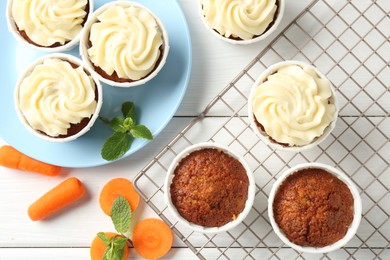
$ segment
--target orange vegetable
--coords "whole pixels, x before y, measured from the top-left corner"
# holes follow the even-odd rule
[[[43,174],[49,176],[55,176],[59,174],[61,167],[41,162],[30,157],[20,152],[14,148],[8,145],[0,147],[0,165],[10,168],[15,169],[38,173]]]
[[[99,202],[101,207],[105,214],[109,215],[112,207],[113,202],[118,196],[122,196],[127,199],[130,205],[132,211],[135,211],[138,206],[140,198],[138,193],[135,190],[132,184],[129,180],[122,178],[116,178],[109,181],[103,188],[100,194]]]
[[[75,177],[72,177],[67,179],[49,191],[41,197],[30,206],[28,210],[29,217],[33,220],[40,220],[45,218],[57,211],[74,202],[79,199],[84,195],[85,191],[83,184]]]
[[[140,256],[149,259],[155,259],[159,258],[163,256],[169,251],[172,246],[173,240],[173,235],[171,229],[161,220],[153,218],[149,218],[141,221],[136,226],[133,232],[133,244],[134,248]]]
[[[106,247],[104,244],[103,240],[97,236],[96,236],[92,242],[91,244],[90,251],[91,260],[101,260],[103,259],[103,255],[106,249]],[[109,238],[110,238],[114,236],[120,236],[119,234],[111,232],[105,232],[105,235]],[[129,251],[129,249],[127,246],[125,247],[124,258],[122,259],[127,259]]]

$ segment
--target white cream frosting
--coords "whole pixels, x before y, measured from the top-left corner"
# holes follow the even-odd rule
[[[277,72],[269,76],[266,81],[257,86],[253,95],[252,104],[252,110],[257,120],[264,128],[266,133],[272,138],[278,142],[288,144],[291,146],[301,146],[309,144],[317,137],[321,136],[326,128],[335,118],[336,109],[332,92],[328,80],[319,77],[313,69],[296,65],[289,65],[279,68]]]
[[[252,39],[254,36],[258,36],[262,34],[273,20],[277,9],[276,0],[201,0],[202,7],[202,11],[206,24],[217,31],[223,36],[228,37],[236,37],[246,40]]]
[[[92,63],[105,71],[108,75],[112,75],[115,71],[120,78],[138,80],[148,75],[154,68],[160,56],[160,47],[163,43],[161,30],[152,14],[146,10],[142,8],[134,6],[125,7],[119,6],[111,6],[98,16],[98,21],[92,25],[90,33],[90,40],[92,45],[88,50],[88,54]]]
[[[95,100],[95,84],[91,76],[88,75],[80,65],[77,69],[73,68],[69,62],[63,60],[52,58],[48,58],[41,64],[36,66],[28,76],[24,78],[19,87],[19,108],[24,117],[32,128],[43,132],[50,136],[55,137],[61,135],[66,135],[71,123],[76,124],[80,122],[83,118],[90,118],[96,109],[97,103]]]
[[[86,8],[88,0],[12,0],[12,15],[19,30],[24,31],[31,40],[37,44],[43,46],[50,46],[56,43],[63,45],[67,42],[73,40],[78,35],[82,28],[81,24],[82,24],[87,13]]]

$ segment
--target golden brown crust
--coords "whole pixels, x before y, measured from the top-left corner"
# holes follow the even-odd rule
[[[303,246],[323,247],[334,243],[344,237],[348,229],[352,222],[354,214],[354,199],[347,185],[339,179],[325,170],[312,168],[301,170],[291,175],[282,183],[277,192],[273,204],[273,210],[275,221],[290,241],[295,244]]]
[[[183,159],[179,163],[175,170],[170,190],[172,201],[181,216],[190,222],[206,227],[220,227],[233,220],[243,211],[248,195],[248,189],[249,181],[244,167],[238,160],[220,150],[211,148],[207,148],[193,152]]]

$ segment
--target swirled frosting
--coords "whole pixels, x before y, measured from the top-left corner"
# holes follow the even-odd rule
[[[82,28],[82,24],[87,13],[85,10],[89,0],[12,0],[12,15],[19,30],[24,31],[31,40],[35,43],[42,46],[50,46],[56,43],[63,45],[67,42],[72,40],[78,35]]]
[[[335,118],[336,109],[334,104],[333,95],[328,80],[319,77],[313,69],[296,65],[288,65],[277,70],[277,72],[269,76],[266,81],[260,84],[254,91],[252,102],[252,109],[257,121],[263,126],[266,133],[277,142],[294,146],[301,146],[309,144],[317,137],[321,136],[326,128]]]
[[[91,76],[87,75],[82,67],[73,68],[69,62],[54,58],[46,58],[42,64],[36,66],[28,76],[24,78],[19,87],[19,107],[21,112],[29,124],[33,129],[41,131],[50,136],[55,137],[61,135],[66,135],[68,129],[72,126],[69,124],[78,124],[84,118],[89,118],[95,111],[97,104],[95,100],[95,84]]]
[[[276,0],[201,0],[202,7],[202,11],[206,24],[223,36],[228,37],[240,38],[244,40],[248,40],[265,32],[269,25],[274,19],[277,8]]]
[[[142,8],[134,6],[125,7],[119,6],[111,6],[97,17],[98,21],[91,26],[90,37],[91,47],[87,50],[93,64],[101,68],[109,75],[113,75],[114,71],[121,78],[125,79],[138,80],[148,75],[154,68],[160,56],[160,47],[163,43],[161,31],[153,15],[146,10]]]

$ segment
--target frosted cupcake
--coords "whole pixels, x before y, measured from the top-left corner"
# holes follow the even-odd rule
[[[73,140],[84,134],[91,128],[99,113],[102,103],[102,91],[101,86],[98,80],[92,76],[90,71],[84,67],[80,60],[70,55],[60,54],[53,54],[38,59],[32,64],[27,69],[20,77],[15,88],[15,107],[20,120],[25,127],[36,136],[45,140],[55,142],[63,142]]]
[[[296,61],[286,61],[275,64],[262,73],[252,88],[249,100],[249,119],[253,129],[263,141],[278,149],[284,149],[297,151],[310,148],[318,144],[326,138],[334,128],[338,113],[336,103],[335,91],[326,77],[313,67],[307,64]]]
[[[8,0],[7,13],[8,28],[19,41],[28,45],[37,50],[51,52],[58,52],[68,50],[75,46],[79,41],[82,28],[88,17],[88,14],[93,11],[93,0]]]
[[[245,1],[237,0],[200,0],[200,11],[203,22],[210,31],[219,38],[230,43],[237,44],[247,44],[259,41],[264,39],[274,31],[279,25],[283,15],[285,5],[284,0],[249,0]]]
[[[143,84],[155,76],[161,69],[165,63],[169,50],[168,37],[163,25],[159,19],[148,9],[136,3],[124,1],[115,1],[107,4],[95,11],[91,18],[87,23],[81,40],[80,51],[83,58],[87,65],[97,73],[101,81],[114,86],[123,87],[129,87]]]

